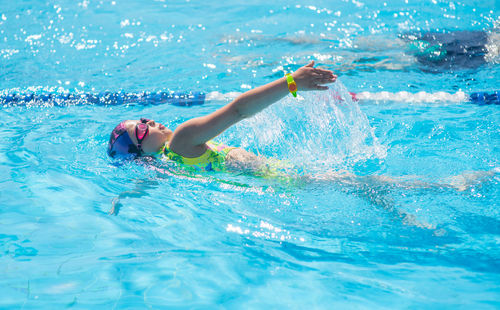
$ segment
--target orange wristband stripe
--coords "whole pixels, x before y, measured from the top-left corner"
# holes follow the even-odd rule
[[[287,82],[288,88],[291,94],[295,97],[297,97],[297,85],[292,76],[289,72],[288,74],[285,75]]]

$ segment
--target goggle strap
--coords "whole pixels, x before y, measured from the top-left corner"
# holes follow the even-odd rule
[[[139,123],[136,127],[135,134],[136,138],[138,142],[137,147],[139,153],[139,157],[141,155],[142,151],[142,141],[148,133],[149,131],[149,127],[146,123],[146,130],[140,139],[137,131]]]

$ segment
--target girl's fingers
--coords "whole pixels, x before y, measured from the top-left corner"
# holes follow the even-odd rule
[[[327,80],[336,79],[336,76],[332,74],[328,73],[329,74],[324,74],[312,73],[312,79],[315,80]]]
[[[336,81],[336,77],[320,77],[322,78],[318,78],[314,79],[314,82],[319,84],[323,84],[335,82]]]
[[[314,71],[319,72],[331,72],[333,71],[325,69],[319,68],[314,68]]]
[[[332,74],[334,73],[330,70],[327,70],[318,68],[314,68],[314,71],[319,74]]]
[[[328,79],[333,79],[338,77],[335,75],[316,75],[315,78]]]
[[[314,61],[312,61],[305,66],[303,70],[300,70],[304,80],[307,81],[308,79],[310,84],[308,89],[319,90],[325,90],[329,87],[320,85],[321,84],[327,84],[332,83],[336,81],[337,77],[331,70],[322,69],[318,68],[314,68]]]

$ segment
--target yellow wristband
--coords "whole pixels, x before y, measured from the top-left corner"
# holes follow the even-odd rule
[[[297,85],[292,76],[289,72],[288,74],[285,75],[287,82],[288,88],[291,94],[295,97],[297,97]]]

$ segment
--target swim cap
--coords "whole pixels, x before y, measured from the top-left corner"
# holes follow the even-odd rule
[[[128,155],[132,155],[139,156],[139,151],[136,145],[134,144],[129,135],[126,128],[126,123],[127,122],[123,121],[113,129],[110,138],[107,151],[108,155],[113,158],[118,155],[124,156]]]

